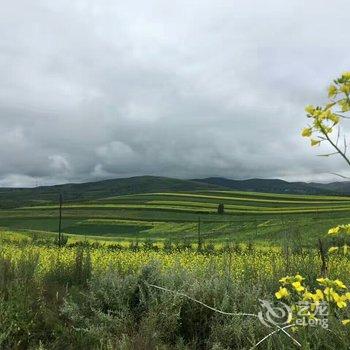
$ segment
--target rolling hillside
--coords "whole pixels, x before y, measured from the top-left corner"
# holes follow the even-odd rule
[[[350,212],[350,198],[338,196],[320,196],[262,193],[219,190],[201,190],[192,191],[160,192],[113,196],[76,202],[65,202],[63,208],[63,231],[67,234],[115,240],[184,240],[197,241],[199,228],[203,239],[219,241],[244,241],[251,240],[273,244],[284,239],[287,233],[305,242],[310,242],[326,233],[329,228],[336,224],[347,223]],[[58,204],[43,204],[35,205],[31,205],[9,210],[0,210],[0,228],[30,232],[57,232],[58,224]],[[217,208],[220,203],[224,204],[224,214],[218,214]]]
[[[123,178],[76,184],[74,183],[52,186],[45,186],[33,188],[0,188],[0,208],[12,208],[27,205],[56,203],[58,198],[58,194],[62,193],[65,201],[79,201],[99,199],[105,197],[139,193],[146,193],[164,191],[187,191],[213,189],[225,189],[217,185],[203,183],[187,180],[176,179],[163,177],[145,176],[138,176],[140,177]]]
[[[140,176],[138,177],[124,178],[82,183],[71,183],[53,186],[44,186],[33,188],[0,188],[0,208],[13,208],[26,205],[47,204],[52,204],[57,202],[58,193],[62,193],[66,202],[76,202],[101,199],[106,197],[133,194],[160,192],[198,191],[203,190],[229,190],[271,193],[315,195],[335,195],[350,194],[350,182],[338,182],[327,184],[295,182],[289,182],[277,179],[260,179],[234,180],[222,178],[212,178],[188,180],[184,180],[164,177],[146,176]]]

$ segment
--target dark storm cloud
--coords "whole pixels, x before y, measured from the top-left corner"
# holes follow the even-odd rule
[[[328,82],[344,70],[349,70],[350,54],[348,47],[348,1],[288,1],[179,1],[171,3],[162,1],[102,1],[69,2],[13,1],[3,5],[0,15],[0,132],[0,185],[12,186],[62,182],[147,174],[184,177],[224,176],[232,178],[261,177],[278,177],[288,179],[327,179],[330,172],[345,172],[346,168],[339,159],[319,159],[299,135],[306,121],[303,110],[305,104],[322,102]]]

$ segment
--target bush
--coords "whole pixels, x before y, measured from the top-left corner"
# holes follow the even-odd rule
[[[64,246],[68,243],[68,236],[63,234],[62,233],[61,238],[60,240],[59,237],[57,237],[54,239],[54,243],[55,245],[63,247]]]
[[[225,204],[221,203],[218,205],[217,212],[217,213],[221,215],[224,214],[224,205]]]

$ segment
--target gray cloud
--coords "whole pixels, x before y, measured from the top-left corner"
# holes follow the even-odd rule
[[[304,106],[309,103],[323,103],[328,82],[344,70],[349,70],[348,23],[349,2],[345,0],[329,2],[322,0],[282,2],[278,1],[178,1],[171,3],[158,0],[145,1],[66,1],[52,2],[15,0],[4,5],[0,14],[0,133],[0,185],[9,186],[45,184],[147,174],[181,177],[225,176],[230,178],[273,177],[295,180],[331,180],[330,172],[348,172],[341,159],[326,159],[314,156],[322,150],[312,150],[300,136],[300,130],[306,122]]]

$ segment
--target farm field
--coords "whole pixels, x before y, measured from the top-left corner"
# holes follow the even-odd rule
[[[307,288],[317,288],[315,281],[319,274],[322,261],[316,249],[295,251],[278,248],[262,249],[245,245],[234,246],[219,252],[204,250],[200,252],[195,248],[185,247],[180,250],[176,246],[158,249],[153,246],[142,245],[138,248],[88,244],[62,247],[52,244],[53,233],[41,233],[51,238],[51,243],[44,244],[36,239],[29,240],[28,232],[1,231],[0,236],[0,349],[59,349],[64,348],[79,349],[162,349],[166,350],[219,349],[296,349],[295,345],[291,339],[281,332],[269,337],[274,330],[260,322],[257,316],[261,310],[260,300],[274,301],[279,286],[278,279],[285,275],[305,276]],[[292,333],[292,337],[305,349],[322,349],[329,341],[329,332],[336,334],[332,344],[338,349],[348,349],[349,328],[342,325],[337,316],[328,316],[328,330],[321,327],[300,328]],[[334,255],[328,262],[329,278],[340,278],[346,285],[350,284],[347,272],[350,268],[349,259],[341,255]],[[350,317],[346,309],[341,316],[346,319]]]
[[[286,195],[231,191],[201,191],[162,192],[115,196],[83,201],[70,201],[63,204],[62,230],[67,241],[61,245],[57,239],[59,206],[53,203],[27,206],[0,210],[0,349],[67,349],[103,349],[225,350],[230,349],[296,349],[295,342],[303,349],[322,349],[329,343],[329,332],[335,333],[334,343],[337,349],[348,349],[350,327],[345,327],[340,320],[350,319],[348,308],[328,314],[327,327],[299,327],[287,336],[272,324],[265,324],[258,318],[263,309],[262,299],[275,305],[280,285],[279,280],[284,276],[301,279],[304,288],[311,291],[321,288],[316,279],[324,274],[324,250],[343,242],[326,235],[329,229],[340,224],[347,224],[350,212],[350,197]],[[350,286],[349,275],[350,259],[340,252],[327,256],[326,266],[327,276],[341,285]],[[303,297],[288,286],[287,295]],[[224,204],[224,213],[218,214],[218,204]],[[287,297],[284,301],[292,306],[294,299]],[[318,247],[321,238],[323,248]]]
[[[171,192],[139,194],[100,198],[92,201],[68,202],[63,204],[62,232],[75,239],[98,239],[121,241],[145,240],[158,241],[183,241],[194,243],[200,239],[218,244],[225,242],[254,242],[258,244],[279,245],[286,239],[293,239],[304,245],[314,245],[318,238],[322,237],[329,228],[337,224],[347,223],[350,213],[350,198],[338,196],[316,196],[226,191],[193,191],[189,192]],[[30,235],[34,232],[56,233],[58,228],[58,206],[53,204],[27,206],[11,209],[1,209],[0,214],[0,227],[5,230],[22,231]],[[221,202],[224,206],[224,214],[217,214],[217,207]]]

